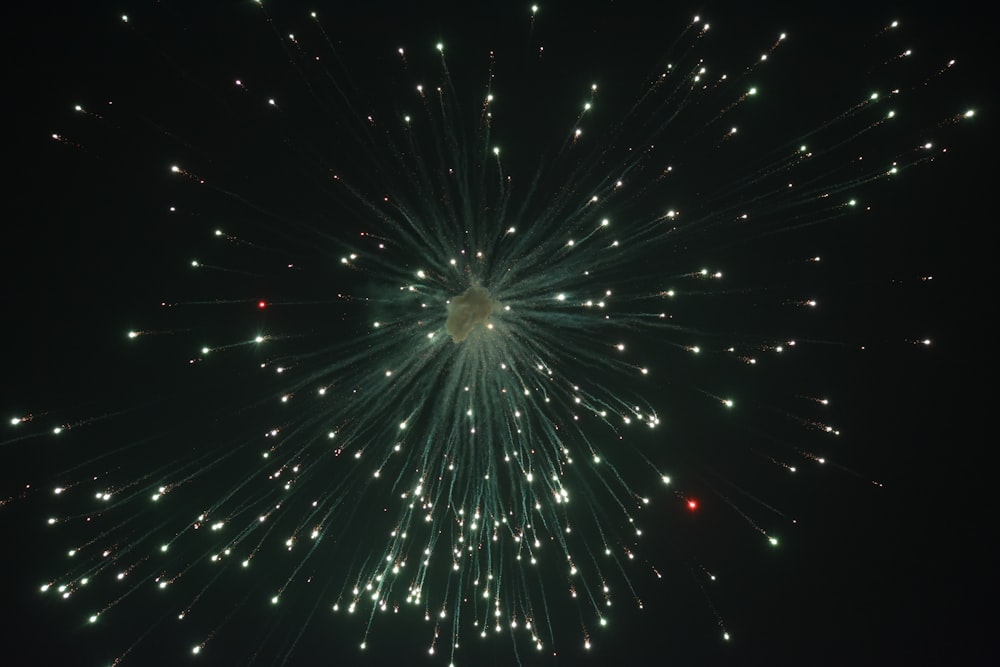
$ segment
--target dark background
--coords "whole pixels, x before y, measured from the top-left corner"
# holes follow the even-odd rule
[[[905,22],[915,48],[958,58],[960,66],[945,88],[941,108],[977,108],[975,124],[945,132],[952,153],[947,161],[913,170],[875,195],[888,211],[874,227],[821,237],[825,248],[847,244],[859,260],[858,288],[838,279],[834,285],[853,297],[844,317],[825,321],[833,339],[872,344],[872,353],[840,373],[838,422],[852,435],[841,462],[853,472],[825,471],[785,498],[802,525],[783,529],[783,547],[772,551],[723,510],[703,518],[700,544],[664,544],[666,581],[643,588],[644,612],[620,608],[585,664],[992,664],[998,659],[992,635],[996,586],[991,474],[992,278],[995,78],[986,53],[996,27],[969,5],[949,3],[898,6],[877,3],[809,9],[721,3],[700,10],[717,24],[745,24],[750,34],[827,28],[845,55],[820,48],[800,66],[817,70],[816,86],[788,93],[787,105],[811,113],[808,101],[843,100],[844,78],[822,74],[860,66],[861,36],[898,16]],[[204,283],[193,283],[182,266],[205,245],[205,219],[164,214],[165,205],[191,203],[191,187],[166,172],[172,162],[209,164],[220,181],[240,182],[240,136],[295,136],[296,128],[250,114],[237,129],[225,124],[228,101],[218,92],[237,69],[253,73],[282,53],[243,28],[257,10],[248,3],[153,5],[102,2],[70,7],[4,7],[5,124],[8,147],[2,260],[5,359],[0,408],[10,412],[102,414],[105,396],[157,397],[180,371],[157,375],[164,362],[123,349],[121,333],[154,311],[160,294],[204,294]],[[49,500],[34,496],[1,507],[4,664],[103,664],[132,638],[124,629],[82,627],[82,609],[38,596],[38,584],[53,568],[64,541],[41,536]],[[687,7],[667,12],[628,2],[543,7],[535,28],[554,59],[565,58],[567,78],[555,88],[579,91],[592,74],[641,80],[690,12]],[[423,13],[388,5],[343,10],[324,27],[344,42],[349,69],[366,95],[410,84],[384,77],[387,62],[354,57],[351,46],[389,53],[398,41],[412,47],[444,37],[451,53],[477,52],[527,25],[514,10],[440,6]],[[294,664],[421,664],[425,631],[412,640],[404,618],[377,623],[380,642],[366,659],[354,652],[361,628],[340,618],[314,620],[293,656]],[[3,444],[2,498],[16,497],[26,483],[40,484],[71,455],[39,439]],[[484,651],[468,636],[460,664],[510,664],[507,639],[491,640]],[[695,582],[701,554],[712,554],[726,587],[703,597]],[[162,665],[181,662],[191,640],[166,632]],[[79,101],[117,127],[83,126],[71,107]],[[157,27],[122,31],[116,15],[157,16]],[[548,90],[538,90],[534,103],[554,118],[568,118]],[[302,87],[276,67],[268,86],[292,96]],[[225,642],[242,643],[232,634],[198,659],[226,665]],[[570,645],[547,664],[577,664],[585,659]],[[721,643],[711,607],[716,606],[735,640]],[[911,330],[934,339],[930,350],[902,343]],[[51,132],[84,137],[79,148],[53,142]],[[593,50],[562,54],[561,44],[577,46],[592,32]],[[126,110],[101,113],[103,100],[127,98]],[[482,68],[452,58],[456,79]],[[275,29],[283,36],[286,14],[276,10]],[[934,275],[933,285],[911,285],[920,275]],[[110,420],[101,436],[115,437],[116,421]],[[216,43],[197,37],[206,32],[223,35]],[[215,286],[224,294],[230,286],[224,276]],[[182,346],[167,342],[167,357]]]

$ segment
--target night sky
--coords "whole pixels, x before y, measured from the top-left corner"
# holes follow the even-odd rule
[[[190,364],[203,337],[222,343],[255,328],[342,338],[356,337],[371,316],[336,294],[372,294],[376,280],[314,270],[338,255],[304,232],[357,213],[327,193],[329,172],[348,174],[373,193],[381,186],[383,157],[355,160],[350,114],[423,115],[412,86],[441,79],[434,43],[444,41],[454,89],[478,96],[485,85],[488,49],[497,51],[494,140],[504,147],[504,171],[530,181],[541,154],[571,126],[591,81],[601,81],[594,116],[581,125],[598,136],[624,116],[686,22],[698,11],[725,35],[709,50],[725,70],[739,72],[784,29],[791,38],[773,56],[786,79],[764,66],[751,77],[767,95],[732,110],[726,120],[673,128],[658,137],[701,177],[662,185],[690,209],[711,211],[719,195],[705,175],[724,180],[744,173],[744,161],[718,162],[696,133],[738,121],[749,155],[808,133],[855,101],[901,45],[914,48],[917,91],[902,101],[895,136],[930,137],[949,148],[947,154],[857,191],[873,211],[781,234],[710,226],[661,254],[636,252],[636,272],[713,263],[726,271],[731,291],[676,311],[686,323],[742,340],[774,339],[785,332],[816,343],[767,369],[677,366],[653,339],[637,337],[636,346],[667,379],[642,392],[664,420],[655,435],[671,444],[675,489],[660,494],[655,515],[645,515],[641,563],[628,571],[644,609],[620,595],[607,630],[592,629],[595,648],[583,655],[575,607],[558,600],[553,623],[566,637],[540,653],[519,644],[525,664],[739,665],[995,664],[996,527],[990,494],[992,337],[993,122],[997,85],[986,55],[996,28],[965,3],[921,3],[917,10],[880,2],[789,11],[772,3],[715,3],[658,10],[659,3],[595,2],[542,5],[532,28],[529,9],[438,3],[427,13],[395,7],[333,8],[296,2],[268,10],[272,25],[252,2],[123,2],[67,7],[4,7],[7,167],[2,253],[5,360],[0,386],[0,533],[3,539],[3,664],[107,665],[164,613],[129,665],[244,664],[264,637],[258,663],[279,664],[292,642],[299,641],[287,664],[447,665],[447,650],[427,659],[428,626],[411,609],[376,620],[369,651],[358,652],[362,622],[328,613],[327,597],[296,640],[318,597],[290,594],[276,609],[267,604],[271,581],[257,588],[224,578],[207,593],[198,626],[179,629],[157,592],[138,591],[89,628],[90,605],[38,593],[39,584],[65,571],[67,546],[95,537],[85,526],[51,530],[44,518],[67,511],[49,491],[75,465],[132,445],[82,469],[140,475],[153,462],[225,446],[230,422],[267,416],[273,386],[253,380],[254,354],[237,350],[218,362]],[[779,467],[798,446],[813,452],[818,433],[798,425],[797,392],[826,391],[831,399],[830,421],[843,431],[822,469],[799,458],[794,482]],[[336,84],[302,67],[286,34],[296,32],[305,50],[336,60],[305,16],[315,8],[337,50]],[[456,664],[513,664],[508,636],[482,641],[467,631]],[[753,406],[732,426],[700,389],[722,385]],[[231,615],[204,655],[191,660],[190,645]],[[821,302],[816,315],[805,319],[788,301],[813,293]],[[661,206],[658,179],[622,215],[641,214],[645,200]],[[885,153],[880,133],[850,139],[860,152]],[[254,245],[220,244],[210,233],[218,225]],[[124,333],[135,327],[169,332],[131,344]],[[202,256],[233,270],[192,271],[190,261]],[[790,263],[814,251],[825,256],[819,270]],[[904,22],[905,37],[876,35],[893,18]],[[850,170],[816,175],[824,185],[850,179]],[[279,550],[254,566],[285,568]],[[738,193],[744,205],[763,192],[751,183]],[[973,122],[947,122],[968,107],[978,112]],[[770,548],[751,521],[782,538]],[[311,562],[307,574],[325,583],[324,563]],[[56,439],[45,430],[87,420]],[[281,344],[292,354],[311,351],[293,339]],[[30,414],[33,421],[9,428],[8,418]],[[608,379],[610,390],[630,391],[627,381]],[[173,163],[192,170],[190,178],[169,173]],[[950,57],[959,60],[953,71],[935,76]],[[794,215],[774,217],[785,227],[799,226]],[[406,45],[408,71],[399,67],[399,45]],[[208,304],[164,309],[161,302]],[[331,301],[331,309],[292,305]],[[659,441],[639,433],[638,448]],[[720,617],[734,640],[721,640]],[[292,261],[303,273],[276,270]],[[353,110],[336,100],[339,85]]]

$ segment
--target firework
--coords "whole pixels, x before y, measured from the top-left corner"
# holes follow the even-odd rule
[[[151,284],[123,339],[129,357],[112,363],[109,409],[79,408],[79,416],[17,415],[10,443],[55,435],[74,458],[43,492],[58,496],[47,521],[65,545],[65,558],[39,589],[87,607],[89,624],[129,627],[108,653],[117,664],[164,644],[169,652],[296,660],[307,628],[342,623],[365,652],[419,620],[412,647],[457,663],[466,645],[500,635],[513,658],[592,650],[619,608],[643,609],[647,586],[678,562],[702,591],[722,642],[731,634],[708,591],[717,570],[681,522],[708,502],[726,511],[751,548],[774,549],[796,520],[768,488],[836,461],[841,429],[826,392],[842,386],[835,369],[872,345],[930,346],[924,330],[874,334],[823,315],[825,290],[836,303],[857,257],[842,241],[890,207],[878,189],[946,157],[945,138],[975,113],[950,99],[920,106],[947,79],[955,62],[919,60],[898,44],[896,24],[872,25],[864,53],[804,72],[792,29],[720,35],[704,16],[680,22],[675,36],[628,55],[625,74],[581,82],[562,75],[596,67],[566,35],[548,44],[539,9],[521,18],[495,51],[464,39],[434,43],[420,25],[381,36],[366,49],[323,15],[276,16],[261,6],[230,18],[267,47],[226,36],[228,17],[181,17],[203,44],[225,45],[226,56],[184,51],[164,15],[122,16],[119,37],[153,64],[139,91],[76,105],[74,127],[51,138],[75,158],[155,186],[148,205],[172,238],[147,245],[172,264],[193,249],[187,273]],[[836,464],[876,488],[880,481]],[[904,280],[926,284],[932,276],[906,274]],[[492,31],[469,19],[470,34]]]

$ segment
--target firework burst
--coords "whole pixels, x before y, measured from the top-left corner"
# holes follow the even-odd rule
[[[796,520],[771,487],[834,464],[854,478],[881,483],[836,462],[841,430],[828,391],[842,386],[835,369],[871,345],[929,347],[926,331],[872,332],[842,325],[844,287],[860,275],[843,239],[883,215],[885,194],[905,172],[945,158],[944,140],[975,112],[929,92],[946,86],[954,61],[919,60],[898,42],[899,25],[872,26],[864,52],[815,72],[794,67],[807,49],[790,29],[739,34],[690,17],[652,57],[633,53],[624,76],[576,80],[592,61],[564,34],[547,46],[544,16],[533,9],[498,46],[430,41],[421,26],[381,34],[365,49],[365,21],[352,37],[342,21],[255,8],[224,17],[122,16],[118,36],[152,68],[147,80],[76,106],[72,127],[51,139],[79,160],[138,184],[149,178],[159,227],[197,250],[185,274],[155,282],[156,307],[136,309],[125,363],[115,363],[114,409],[12,416],[10,444],[46,437],[85,443],[43,492],[58,496],[47,521],[65,545],[66,559],[40,587],[45,594],[79,601],[96,627],[115,621],[135,630],[110,651],[115,663],[140,656],[170,622],[171,651],[294,660],[307,627],[343,622],[365,651],[416,619],[424,629],[416,647],[454,664],[467,643],[502,634],[515,655],[591,650],[619,607],[643,608],[645,587],[678,561],[700,588],[724,642],[730,631],[707,591],[718,573],[681,522],[708,503],[724,509],[761,548],[772,549]],[[174,20],[200,35],[193,54],[180,48]],[[152,246],[176,264],[179,250],[156,239]],[[256,42],[227,35],[229,21]],[[824,317],[825,295],[840,304]],[[469,21],[472,35],[495,30]],[[906,274],[918,286],[932,276]]]

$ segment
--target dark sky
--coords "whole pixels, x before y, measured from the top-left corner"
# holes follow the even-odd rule
[[[751,234],[732,244],[708,231],[692,241],[695,262],[710,257],[767,290],[725,296],[727,316],[703,324],[754,335],[786,327],[787,308],[768,310],[766,302],[814,288],[831,305],[797,335],[826,340],[777,374],[795,386],[831,388],[844,443],[829,467],[791,486],[759,463],[792,439],[814,442],[763,417],[727,431],[688,394],[665,388],[650,399],[670,403],[662,433],[693,446],[678,455],[686,492],[705,505],[700,516],[671,508],[643,550],[663,570],[664,580],[636,574],[645,610],[618,609],[585,663],[574,641],[537,664],[992,664],[1000,657],[991,639],[996,530],[989,491],[991,338],[992,160],[996,78],[988,64],[989,22],[964,3],[924,3],[915,10],[874,1],[862,9],[829,7],[815,12],[763,4],[714,3],[701,12],[732,37],[711,52],[734,67],[781,29],[816,41],[788,45],[797,64],[789,81],[755,77],[779,90],[767,114],[744,117],[759,144],[807,132],[856,95],[855,81],[879,81],[880,55],[894,52],[872,36],[892,18],[901,18],[928,77],[951,56],[960,68],[932,82],[939,94],[914,93],[900,134],[941,137],[949,155],[865,192],[878,213],[862,222],[839,222],[769,239]],[[308,34],[300,11],[273,9],[273,33],[251,3],[96,3],[84,6],[4,8],[7,157],[5,232],[1,245],[6,359],[0,391],[2,417],[35,413],[32,429],[82,416],[102,417],[68,445],[45,438],[0,442],[0,523],[3,538],[4,664],[105,664],[136,637],[128,606],[158,617],[155,596],[135,595],[96,631],[84,625],[85,609],[38,595],[38,584],[61,567],[66,540],[45,531],[44,519],[55,507],[47,493],[15,499],[27,483],[48,488],[56,472],[131,442],[140,434],[167,455],[215,433],[211,415],[191,420],[201,431],[185,440],[184,386],[222,386],[223,370],[189,373],[183,360],[195,339],[181,331],[139,351],[123,344],[123,332],[138,325],[181,326],[159,301],[241,299],[241,304],[184,312],[183,327],[199,332],[268,325],[350,332],[353,310],[344,306],[338,322],[314,324],[311,309],[284,315],[256,312],[250,298],[324,300],[328,286],[286,280],[270,269],[289,258],[313,262],[325,256],[300,231],[317,225],[323,170],[371,169],[357,155],[343,107],[312,141],[321,113],[295,111],[333,88],[310,71],[301,79],[278,41],[291,30]],[[437,60],[417,52],[443,38],[456,88],[482,86],[486,49],[496,48],[498,91],[517,90],[516,111],[497,106],[496,136],[505,147],[544,147],[551,128],[569,128],[578,93],[599,79],[608,119],[625,110],[693,10],[673,9],[667,18],[640,2],[543,5],[533,33],[521,10],[443,5],[426,14],[394,7],[319,10],[349,74],[338,79],[351,101],[389,115],[418,109],[402,92],[416,80],[433,81]],[[423,664],[426,632],[414,633],[403,615],[376,624],[379,646],[366,659],[355,652],[361,626],[321,614],[308,625],[292,664]],[[207,664],[234,664],[260,636],[272,631],[277,651],[294,638],[307,607],[276,616],[254,600],[237,612],[243,621],[212,645]],[[248,250],[254,275],[192,276],[187,263],[215,247],[206,231],[219,222],[232,228],[244,223],[267,248]],[[181,664],[191,640],[182,631],[156,629],[140,664]],[[820,277],[796,269],[776,270],[769,259],[800,255],[813,247],[841,262]],[[510,664],[509,641],[495,638],[483,649],[469,636],[459,664]],[[731,496],[783,538],[773,551],[724,501]],[[249,198],[251,207],[167,172],[174,162],[200,170],[213,185]],[[209,609],[223,619],[249,592],[225,583]],[[774,406],[777,387],[740,374],[736,389]],[[979,113],[972,126],[933,126],[950,112],[971,106]],[[715,194],[696,183],[684,183],[692,208],[713,206]],[[536,156],[507,149],[510,173],[530,171]],[[222,412],[254,397],[252,384],[217,402]],[[800,522],[777,521],[747,496],[773,503]],[[545,45],[546,76],[521,74],[536,59],[536,46]],[[717,570],[725,582],[702,594],[703,566]],[[411,74],[400,73],[393,50],[406,44]],[[142,468],[142,453],[133,452],[114,466]],[[716,610],[736,640],[720,642]],[[905,342],[924,335],[935,340],[930,350]],[[232,77],[246,78],[247,92],[233,94]],[[664,262],[683,266],[685,245]],[[280,101],[277,114],[263,103],[272,94]],[[73,113],[77,102],[101,118]],[[122,28],[117,16],[125,11],[134,28]],[[702,155],[677,151],[697,167]],[[373,169],[360,182],[378,185]],[[863,137],[859,149],[880,149]]]

